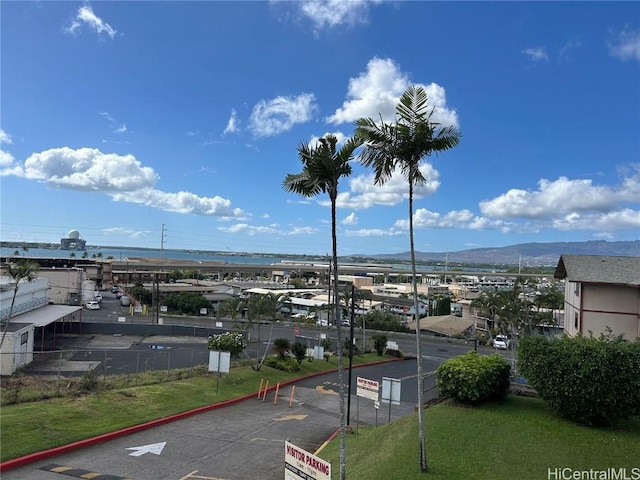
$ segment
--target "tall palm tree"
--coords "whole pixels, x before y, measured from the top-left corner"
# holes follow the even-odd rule
[[[0,341],[0,348],[1,348],[8,330],[13,312],[15,301],[20,284],[23,280],[30,282],[34,281],[38,276],[39,265],[34,262],[26,260],[21,260],[15,263],[7,263],[3,268],[3,273],[10,278],[14,283],[13,294],[11,303],[7,318],[4,320],[5,324]]]
[[[421,162],[424,158],[455,147],[459,142],[460,134],[454,126],[442,126],[432,120],[435,108],[429,108],[427,94],[423,87],[410,85],[401,97],[396,107],[396,117],[394,123],[377,122],[370,118],[357,119],[355,135],[364,142],[364,147],[359,159],[364,166],[373,168],[375,175],[375,183],[380,185],[389,180],[395,172],[399,171],[408,182],[409,229],[412,275],[412,283],[416,329],[418,382],[418,409],[420,456],[420,466],[422,473],[428,470],[426,455],[423,407],[423,373],[420,334],[420,323],[414,241],[413,218],[413,199],[414,185],[424,184],[426,180],[419,168]]]
[[[333,278],[333,320],[337,328],[338,377],[339,391],[340,429],[340,480],[344,480],[346,476],[346,422],[343,377],[343,349],[342,334],[340,326],[340,311],[338,287],[337,237],[336,230],[336,206],[340,179],[349,176],[352,172],[351,162],[354,158],[354,152],[362,144],[358,138],[349,138],[341,148],[337,151],[337,138],[333,135],[327,135],[318,141],[317,146],[310,146],[302,141],[297,148],[299,158],[302,164],[302,172],[295,174],[287,174],[283,182],[283,189],[309,198],[325,192],[330,198],[331,208],[332,260]]]

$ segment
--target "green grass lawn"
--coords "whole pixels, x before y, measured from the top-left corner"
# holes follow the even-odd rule
[[[0,461],[4,461],[99,435],[164,417],[235,398],[258,391],[261,380],[268,381],[270,386],[306,375],[337,369],[337,357],[332,357],[327,361],[302,362],[300,372],[288,373],[264,366],[260,371],[254,371],[249,366],[233,367],[230,373],[222,376],[216,394],[216,374],[207,374],[176,381],[117,389],[101,390],[87,395],[2,406],[0,414]],[[390,359],[372,354],[354,356],[354,365]]]
[[[617,468],[626,467],[629,479],[633,468],[640,468],[640,419],[636,418],[619,427],[603,429],[584,427],[553,416],[540,399],[512,396],[505,401],[476,408],[469,408],[443,403],[428,408],[425,413],[427,459],[430,472],[428,478],[453,479],[498,479],[539,480],[548,478],[548,469],[567,468],[578,470]],[[356,437],[355,432],[347,435],[347,478],[373,480],[406,480],[426,477],[420,476],[417,413],[385,426],[360,428]],[[318,456],[332,462],[335,473],[339,467],[339,440],[337,436]]]

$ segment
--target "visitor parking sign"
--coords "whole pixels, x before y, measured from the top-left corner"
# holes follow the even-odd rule
[[[285,480],[331,480],[331,464],[289,442],[285,442]]]

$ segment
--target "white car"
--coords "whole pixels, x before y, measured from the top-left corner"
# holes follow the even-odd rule
[[[96,302],[101,303],[102,299],[102,295],[98,292],[95,292],[94,294],[94,298]]]
[[[90,301],[86,303],[85,307],[90,310],[99,310],[100,308],[100,304],[96,301]]]
[[[508,350],[510,347],[510,341],[507,336],[503,335],[497,335],[494,340],[494,347],[497,349]]]

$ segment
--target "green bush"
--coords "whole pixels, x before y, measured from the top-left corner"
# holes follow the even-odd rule
[[[388,340],[386,335],[380,334],[376,334],[374,335],[373,336],[374,344],[374,348],[378,356],[382,356],[386,348],[387,340]]]
[[[283,371],[288,372],[295,372],[300,370],[300,365],[296,359],[292,357],[286,357],[283,359],[276,357],[269,357],[265,359],[264,365]]]
[[[551,409],[566,418],[588,425],[607,425],[640,414],[640,343],[634,343],[602,336],[598,338],[579,336],[572,338],[567,337],[550,339],[545,337],[536,336],[521,339],[518,353],[518,361],[520,372],[537,391]]]
[[[441,396],[453,398],[463,403],[475,405],[491,400],[500,400],[507,396],[510,383],[510,365],[501,355],[497,354],[485,356],[471,351],[463,355],[445,361],[437,368],[437,386]]]
[[[291,348],[291,351],[298,362],[300,365],[306,356],[306,346],[302,343],[298,341],[296,341]]]

